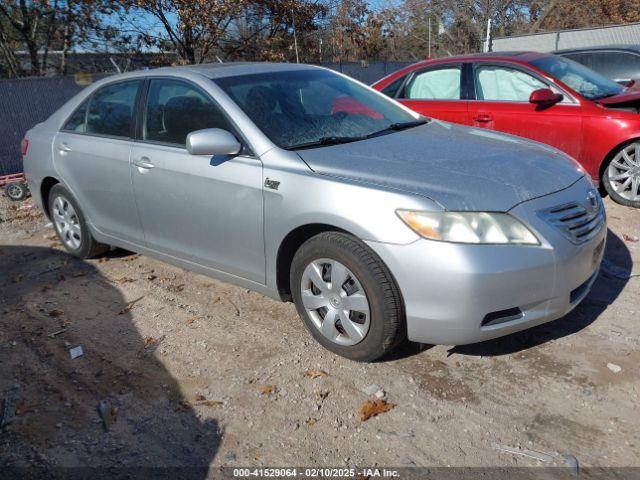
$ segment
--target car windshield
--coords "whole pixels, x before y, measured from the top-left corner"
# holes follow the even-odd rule
[[[544,71],[553,77],[561,81],[586,98],[593,100],[613,96],[621,93],[625,89],[621,85],[582,65],[572,60],[558,56],[547,56],[530,62],[536,67]]]
[[[411,128],[427,121],[405,110],[397,104],[351,80],[329,71],[320,69],[273,72],[213,79],[242,109],[263,132],[276,144],[283,148],[293,149],[350,142],[406,128]]]

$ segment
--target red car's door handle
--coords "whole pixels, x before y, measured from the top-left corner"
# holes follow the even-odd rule
[[[479,123],[487,123],[492,121],[493,119],[491,115],[487,114],[478,114],[473,120]]]

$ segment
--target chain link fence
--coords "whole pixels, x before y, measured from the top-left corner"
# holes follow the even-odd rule
[[[36,124],[45,120],[66,102],[93,81],[105,77],[106,74],[83,75],[79,74],[74,76],[46,78],[28,78],[5,80],[0,80],[0,176],[23,172],[20,151],[20,143],[26,132]],[[370,84],[389,74],[411,63],[411,62],[381,62],[366,63],[353,62],[333,63],[324,63],[323,66],[341,72],[365,83]]]

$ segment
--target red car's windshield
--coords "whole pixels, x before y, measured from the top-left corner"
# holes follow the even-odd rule
[[[624,90],[623,86],[580,64],[572,60],[557,56],[548,56],[531,61],[531,64],[547,73],[553,77],[561,81],[586,98],[591,100],[595,100],[620,94]]]

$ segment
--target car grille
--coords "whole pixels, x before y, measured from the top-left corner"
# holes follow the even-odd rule
[[[584,203],[574,202],[553,207],[538,211],[538,215],[546,221],[558,229],[572,242],[576,244],[580,244],[585,242],[594,237],[599,231],[604,222],[605,216],[603,204],[600,197],[595,191],[591,191],[588,198]]]

